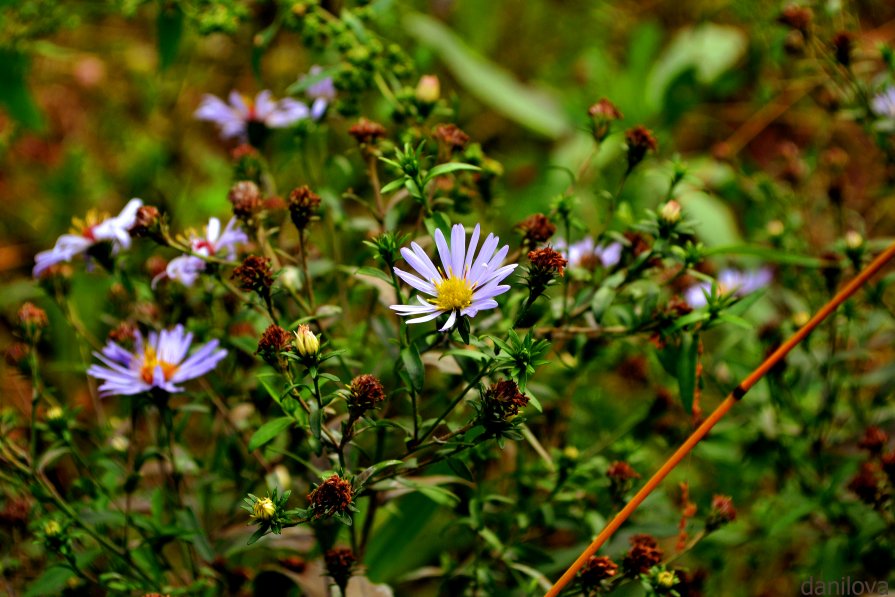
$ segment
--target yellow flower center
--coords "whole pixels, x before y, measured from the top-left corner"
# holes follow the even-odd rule
[[[140,370],[141,377],[145,383],[150,384],[153,380],[156,367],[161,366],[165,381],[169,381],[178,369],[178,365],[163,361],[158,359],[155,349],[150,346],[145,349],[143,363]]]
[[[93,229],[98,225],[110,217],[108,213],[100,212],[94,209],[90,209],[87,213],[84,218],[80,218],[76,217],[72,219],[72,226],[71,233],[77,235],[83,236],[93,240]]]
[[[435,283],[437,298],[429,300],[441,310],[449,311],[468,307],[472,303],[473,289],[465,278],[459,278],[452,276]]]

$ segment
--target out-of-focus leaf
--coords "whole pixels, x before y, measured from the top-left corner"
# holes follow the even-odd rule
[[[422,391],[424,383],[424,369],[419,352],[414,344],[401,350],[401,355],[402,361],[407,372],[414,389],[418,392]]]
[[[160,70],[167,70],[176,59],[183,33],[183,13],[176,3],[160,7],[157,19],[157,38],[159,61]]]
[[[423,45],[431,47],[439,56],[459,82],[473,95],[499,112],[535,132],[551,138],[557,138],[568,132],[571,127],[555,102],[544,94],[515,80],[508,72],[475,53],[453,32],[433,18],[418,14],[411,14],[404,19],[405,29]]]
[[[697,27],[681,29],[661,55],[656,63],[644,88],[648,101],[654,109],[660,108],[667,90],[676,78],[687,71],[693,69],[697,83],[709,85],[727,71],[734,67],[744,54],[748,46],[748,39],[745,33],[738,28],[710,23],[704,23]]]
[[[466,170],[471,171],[477,171],[482,170],[478,167],[470,164],[452,162],[450,163],[441,164],[431,169],[427,174],[427,179],[430,179],[453,172]]]
[[[270,420],[260,427],[253,435],[249,442],[248,447],[249,451],[255,450],[270,441],[280,433],[289,427],[293,422],[292,417],[281,417]]]
[[[685,412],[690,413],[692,409],[694,397],[696,381],[696,362],[698,354],[698,348],[699,342],[698,337],[691,334],[683,334],[677,363],[677,376],[680,394]]]
[[[741,238],[734,214],[719,198],[697,190],[682,189],[678,199],[686,214],[696,222],[695,230],[698,237],[708,246],[728,245],[741,242]]]
[[[45,125],[44,119],[27,86],[26,77],[29,66],[28,57],[16,51],[7,49],[0,49],[0,105],[4,106],[12,118],[28,128],[40,131],[44,129]]]

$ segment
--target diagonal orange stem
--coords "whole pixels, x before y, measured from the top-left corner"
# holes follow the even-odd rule
[[[730,409],[752,387],[772,368],[838,307],[860,288],[895,256],[895,243],[893,243],[846,285],[801,328],[780,346],[734,389],[727,397],[660,468],[603,530],[547,592],[545,597],[556,597],[567,584],[572,581],[579,570],[632,514],[646,498]]]

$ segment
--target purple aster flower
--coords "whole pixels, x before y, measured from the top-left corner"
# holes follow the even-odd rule
[[[744,296],[754,291],[768,286],[774,278],[770,268],[762,268],[756,271],[746,272],[734,269],[723,269],[718,276],[718,285],[720,294],[727,295]],[[707,305],[707,297],[711,292],[711,282],[701,282],[687,289],[684,296],[687,303],[694,308],[699,308]]]
[[[38,253],[35,257],[35,265],[33,269],[33,276],[37,277],[49,267],[58,263],[71,261],[74,257],[85,252],[93,246],[102,242],[111,242],[114,255],[122,248],[129,249],[131,242],[129,230],[134,224],[137,211],[143,204],[140,199],[135,198],[130,200],[118,216],[105,218],[101,218],[94,212],[88,213],[84,220],[75,220],[73,233],[61,235],[52,249]]]
[[[568,261],[570,267],[578,267],[588,269],[592,269],[598,264],[605,268],[609,268],[619,263],[623,248],[621,243],[615,242],[597,245],[592,237],[588,236],[568,246],[564,238],[557,238],[554,246]]]
[[[417,296],[419,305],[391,305],[392,309],[402,316],[419,316],[407,321],[408,324],[429,321],[448,311],[451,315],[440,331],[446,331],[455,324],[458,313],[462,316],[473,317],[481,310],[497,308],[498,304],[493,298],[511,289],[509,285],[499,284],[514,271],[518,264],[501,265],[509,250],[508,244],[497,250],[499,238],[491,234],[487,236],[476,257],[475,253],[480,235],[480,225],[474,227],[467,250],[465,229],[461,224],[455,224],[451,230],[450,247],[440,229],[435,231],[435,241],[442,267],[437,268],[419,245],[413,242],[410,249],[402,248],[400,253],[419,275],[412,274],[395,267],[394,272],[410,286],[432,297],[427,299]]]
[[[230,91],[229,104],[214,95],[207,94],[203,96],[202,102],[194,114],[197,119],[217,123],[223,139],[238,138],[243,141],[248,140],[248,125],[253,122],[260,123],[269,128],[286,128],[309,116],[310,112],[306,104],[291,98],[285,98],[278,101],[273,100],[269,89],[259,93],[253,101],[244,99],[237,91]]]
[[[208,373],[226,356],[227,351],[219,348],[218,339],[211,340],[188,357],[186,356],[194,337],[179,324],[172,329],[159,332],[150,332],[147,341],[137,330],[134,352],[130,352],[110,340],[102,351],[94,354],[103,364],[93,364],[87,371],[88,375],[103,381],[99,388],[100,395],[133,395],[156,388],[172,393],[182,391],[182,387],[176,385]]]
[[[204,236],[192,234],[189,243],[192,251],[197,254],[207,256],[220,256],[232,260],[236,257],[235,244],[249,241],[247,235],[238,227],[236,218],[231,218],[222,233],[220,221],[213,216],[206,227]],[[165,271],[154,278],[152,283],[154,287],[159,280],[165,277],[178,281],[187,286],[191,286],[205,269],[207,263],[196,255],[183,255],[169,261]]]
[[[319,64],[311,67],[309,74],[302,78],[307,78],[315,81],[309,85],[306,91],[307,96],[313,100],[310,110],[311,116],[315,121],[320,120],[324,114],[329,103],[335,99],[336,91],[332,77],[318,78],[324,69]]]
[[[874,97],[871,102],[872,110],[879,116],[889,118],[895,118],[895,87],[889,87]]]

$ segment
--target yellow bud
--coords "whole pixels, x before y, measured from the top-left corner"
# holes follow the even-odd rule
[[[127,437],[120,435],[115,435],[110,441],[110,446],[115,450],[119,452],[126,452],[129,447],[129,441]]]
[[[845,235],[845,241],[847,248],[851,250],[855,250],[861,248],[864,243],[864,239],[862,235],[858,232],[853,230],[849,230]]]
[[[61,525],[55,520],[51,520],[44,524],[43,530],[44,534],[48,537],[56,537],[60,535],[62,531]]]
[[[778,220],[773,220],[768,222],[766,226],[767,233],[772,237],[778,237],[782,235],[785,231],[785,227],[782,221]]]
[[[577,460],[580,454],[579,450],[574,446],[567,446],[563,451],[563,455],[567,458],[571,460]]]
[[[673,571],[661,571],[657,576],[657,583],[661,588],[669,589],[673,587],[679,581]]]
[[[665,222],[669,224],[674,224],[681,220],[681,205],[676,201],[670,200],[661,207],[659,217]]]
[[[276,512],[276,507],[269,497],[265,497],[257,500],[253,507],[253,517],[264,521],[268,521],[272,519]]]
[[[810,317],[808,313],[803,311],[793,314],[792,319],[793,323],[798,327],[802,327],[809,321]]]
[[[64,412],[62,408],[58,406],[53,406],[47,410],[46,417],[48,421],[57,421],[62,419],[64,415]]]
[[[299,326],[295,333],[295,339],[294,343],[299,355],[307,357],[316,355],[319,350],[320,343],[316,335],[313,334],[308,326],[303,324]]]
[[[421,102],[429,104],[433,104],[440,99],[440,82],[437,76],[433,75],[423,75],[420,79],[415,91],[416,99]]]

